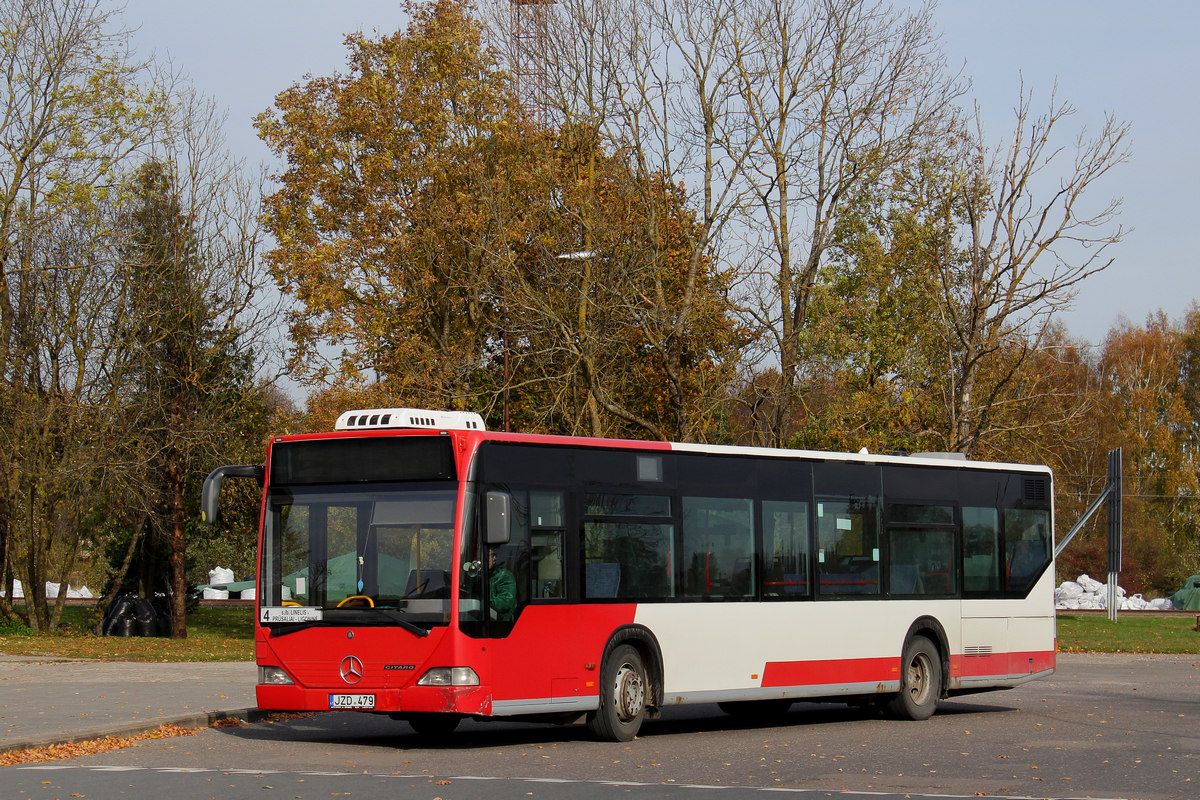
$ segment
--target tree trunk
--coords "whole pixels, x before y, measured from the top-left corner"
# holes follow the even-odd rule
[[[62,611],[66,604],[69,587],[69,578],[77,562],[81,537],[81,520],[77,511],[68,515],[65,525],[61,522],[55,524],[60,527],[56,532],[56,536],[68,538],[69,542],[67,555],[56,576],[59,587],[59,591],[49,618],[48,630],[52,632],[57,630],[61,622]],[[63,531],[64,526],[70,533]]]
[[[10,535],[11,519],[9,499],[7,492],[0,488],[0,591],[4,592],[0,598],[0,619],[17,620],[18,616],[14,610],[12,604],[15,577],[10,560]],[[7,485],[7,480],[0,480],[0,487]]]
[[[186,623],[186,551],[184,498],[182,482],[182,472],[176,459],[170,458],[166,471],[166,480],[169,515],[169,530],[168,535],[170,546],[169,560],[171,581],[170,606],[172,624],[171,639],[183,639],[187,638]]]

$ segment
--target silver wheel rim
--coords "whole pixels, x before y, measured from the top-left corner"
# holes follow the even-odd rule
[[[614,693],[615,709],[618,719],[624,723],[636,718],[641,712],[645,702],[645,688],[641,673],[625,662],[618,670],[615,677]]]
[[[924,705],[928,700],[931,689],[930,678],[932,671],[932,665],[927,653],[918,653],[909,663],[907,671],[907,688],[912,701],[918,706]]]

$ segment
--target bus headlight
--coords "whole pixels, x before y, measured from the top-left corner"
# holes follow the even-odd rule
[[[293,685],[294,682],[283,668],[276,666],[258,666],[258,683],[261,685]]]
[[[472,668],[466,667],[440,667],[428,670],[418,681],[418,685],[425,686],[478,686],[480,682],[478,676]]]

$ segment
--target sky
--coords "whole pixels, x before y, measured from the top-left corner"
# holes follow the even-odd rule
[[[1083,283],[1070,310],[1062,318],[1072,336],[1097,345],[1122,316],[1137,325],[1159,309],[1177,321],[1200,297],[1200,257],[1190,245],[1200,183],[1197,143],[1200,138],[1200,49],[1194,45],[1200,25],[1200,3],[1195,0],[1155,0],[1141,4],[1124,0],[941,0],[934,15],[949,62],[972,80],[972,95],[980,106],[988,139],[999,143],[1010,132],[1021,85],[1034,92],[1035,109],[1047,103],[1052,89],[1077,108],[1070,130],[1097,130],[1106,112],[1131,123],[1131,158],[1092,190],[1105,199],[1122,198],[1121,224],[1132,232],[1111,251],[1115,263]],[[396,0],[126,0],[124,23],[136,31],[133,41],[139,55],[167,59],[200,90],[228,109],[226,132],[231,149],[253,163],[270,163],[271,155],[252,130],[253,117],[271,106],[275,95],[309,75],[324,76],[345,69],[344,34],[354,31],[392,33],[408,22]]]

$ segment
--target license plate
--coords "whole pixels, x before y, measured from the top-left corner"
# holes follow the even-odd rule
[[[375,709],[375,694],[329,694],[329,709]]]

